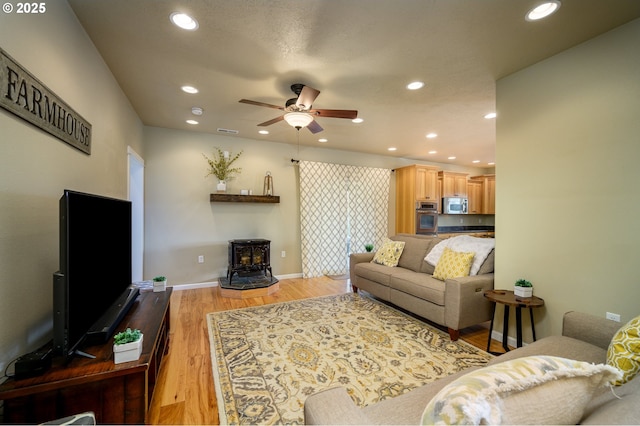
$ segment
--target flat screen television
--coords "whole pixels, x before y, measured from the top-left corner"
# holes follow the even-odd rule
[[[132,285],[131,212],[131,202],[123,200],[69,190],[65,190],[59,202],[59,229],[60,233],[59,270],[53,274],[53,343],[54,353],[64,356],[67,360],[75,354],[92,356],[81,351],[83,345],[107,341],[138,296],[139,290]]]

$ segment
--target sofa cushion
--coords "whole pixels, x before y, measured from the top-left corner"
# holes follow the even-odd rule
[[[395,268],[391,269],[383,265],[381,265],[374,263],[371,262],[367,263],[359,263],[355,265],[355,275],[380,284],[386,286],[390,286],[391,273],[397,269]]]
[[[528,344],[515,350],[510,351],[491,360],[488,364],[490,365],[512,360],[520,357],[545,355],[572,359],[597,364],[606,363],[606,350],[594,345],[575,338],[555,335],[546,337]]]
[[[405,245],[405,241],[394,241],[387,238],[384,242],[382,246],[377,250],[372,261],[372,262],[390,267],[394,267],[397,266],[400,257],[403,251]]]
[[[599,388],[620,377],[620,372],[613,367],[603,364],[594,365],[589,363],[557,357],[542,356],[520,358],[486,367],[467,374],[443,388],[428,404],[422,416],[422,424],[554,424],[575,424],[582,418],[585,407]]]
[[[630,380],[640,372],[640,315],[622,326],[614,336],[611,341],[607,351],[607,364],[611,365],[622,371],[623,375],[621,380],[615,383],[620,385]]]
[[[490,273],[494,272],[495,249],[494,248],[487,256],[487,257],[480,267],[478,271],[478,275],[481,275]]]
[[[391,276],[390,285],[397,290],[430,302],[443,307],[445,303],[445,282],[436,279],[429,275],[404,269],[397,268]]]
[[[433,277],[437,279],[443,280],[460,277],[469,276],[469,272],[475,256],[475,252],[458,252],[446,247],[445,247],[442,255],[441,255],[433,273]]]
[[[402,253],[398,262],[398,266],[404,268],[409,269],[416,272],[420,271],[425,256],[437,242],[441,241],[440,239],[432,237],[424,238],[406,235],[397,235],[390,238],[395,241],[401,241],[405,243]]]
[[[586,407],[584,417],[581,419],[580,424],[587,424],[602,425],[607,424],[636,425],[640,424],[640,390],[640,377],[636,376],[635,378],[626,383],[611,390],[603,392],[592,399]]]

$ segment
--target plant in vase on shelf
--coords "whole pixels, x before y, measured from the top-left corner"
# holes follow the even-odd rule
[[[206,176],[213,175],[218,179],[217,190],[219,192],[226,192],[226,182],[232,178],[234,174],[237,174],[241,172],[241,168],[231,167],[234,162],[240,157],[243,151],[241,151],[233,157],[229,151],[223,151],[219,148],[216,147],[215,149],[213,158],[209,158],[204,154],[202,154],[209,164],[209,171]]]
[[[128,328],[126,330],[118,333],[114,337],[114,344],[113,348],[114,356],[114,363],[117,364],[137,360],[140,356],[142,352],[143,335],[140,330]]]
[[[533,286],[531,282],[527,280],[523,279],[518,279],[514,285],[514,292],[515,296],[520,297],[526,298],[528,297],[532,297],[533,290]]]
[[[153,278],[153,291],[156,292],[165,291],[166,289],[167,280],[165,276],[157,276]]]

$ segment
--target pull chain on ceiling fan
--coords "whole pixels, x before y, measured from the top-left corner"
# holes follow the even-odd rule
[[[314,134],[324,130],[313,117],[319,117],[340,118],[353,119],[357,117],[358,111],[356,110],[312,109],[313,103],[320,93],[318,90],[296,82],[296,84],[291,85],[291,89],[297,96],[286,101],[285,107],[244,99],[242,99],[238,102],[258,106],[266,107],[280,110],[286,112],[283,115],[259,124],[257,126],[267,126],[284,120],[290,125],[298,130],[301,128],[306,127]]]

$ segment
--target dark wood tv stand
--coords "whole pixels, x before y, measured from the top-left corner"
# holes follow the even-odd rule
[[[54,358],[52,367],[41,376],[18,380],[10,379],[0,385],[0,400],[4,401],[4,423],[40,423],[87,411],[94,411],[98,424],[141,424],[145,423],[162,360],[169,348],[170,302],[172,289],[168,287],[165,292],[142,292],[115,332],[122,331],[128,327],[140,329],[144,336],[142,353],[139,360],[115,365],[113,358],[113,338],[106,343],[85,347],[83,351],[96,356],[95,360],[76,356],[65,366],[61,357]]]

